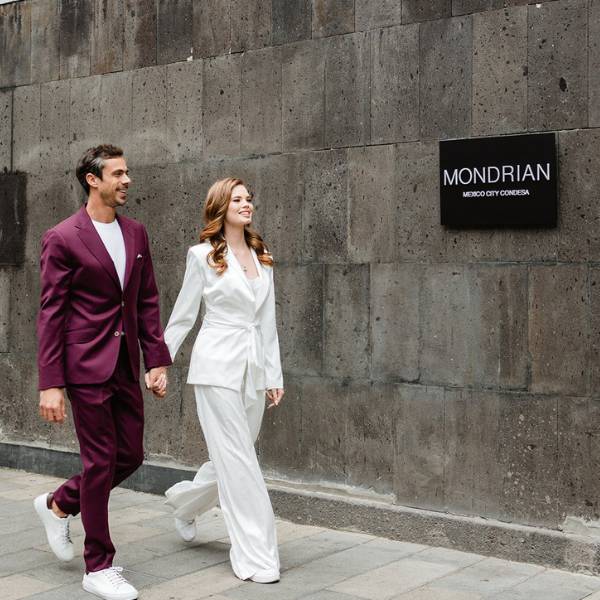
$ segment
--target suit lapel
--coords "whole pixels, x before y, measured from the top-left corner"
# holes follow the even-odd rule
[[[261,284],[258,288],[255,299],[256,303],[256,311],[260,308],[267,296],[269,289],[270,282],[269,281],[269,274],[260,262],[253,248],[251,251],[258,274],[261,279]]]
[[[132,272],[135,259],[135,235],[133,230],[126,221],[117,216],[118,221],[123,235],[125,245],[126,257],[126,263],[123,290],[127,289],[128,282]]]
[[[253,291],[249,281],[240,264],[228,243],[227,246],[227,255],[226,257],[228,264],[237,275],[237,276],[242,278],[244,285],[251,295],[254,297]]]

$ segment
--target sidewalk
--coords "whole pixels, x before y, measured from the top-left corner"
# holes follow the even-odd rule
[[[281,520],[277,522],[282,566],[282,581],[274,586],[242,582],[233,576],[228,563],[228,541],[223,522],[217,509],[198,521],[198,536],[192,544],[182,542],[173,530],[171,517],[160,497],[119,488],[113,492],[110,512],[112,536],[117,548],[116,564],[125,567],[125,575],[140,591],[140,600],[259,600],[271,598],[279,600],[492,600],[600,600],[600,578],[570,573],[455,551],[387,540],[368,535],[297,525]],[[84,563],[81,557],[82,531],[80,518],[73,521],[72,531],[77,559],[67,564],[58,562],[47,547],[42,529],[32,508],[32,498],[55,487],[59,479],[0,468],[0,597],[4,600],[34,599],[39,600],[90,600],[95,597],[80,589]]]

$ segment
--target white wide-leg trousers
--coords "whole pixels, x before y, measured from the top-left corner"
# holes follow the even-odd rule
[[[254,447],[261,425],[265,404],[265,390],[255,390],[249,376],[244,381],[241,393],[227,388],[198,385],[194,386],[199,419],[208,448],[210,460],[202,465],[192,481],[181,481],[166,491],[167,503],[175,508],[175,516],[184,520],[190,520],[215,506],[219,502],[231,542],[230,559],[234,573],[241,579],[247,579],[258,572],[266,571],[279,573],[279,560],[274,516],[264,480],[259,466]]]

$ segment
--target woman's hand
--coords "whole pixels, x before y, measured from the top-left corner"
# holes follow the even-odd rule
[[[266,395],[270,402],[267,406],[267,410],[274,406],[278,406],[284,394],[284,389],[280,388],[274,388],[267,390]]]

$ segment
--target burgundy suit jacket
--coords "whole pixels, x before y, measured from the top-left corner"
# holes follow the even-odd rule
[[[126,271],[122,291],[114,264],[83,205],[78,212],[46,232],[43,238],[41,256],[41,301],[37,324],[39,385],[40,390],[72,384],[98,384],[107,381],[114,372],[124,332],[131,366],[135,377],[139,381],[140,344],[147,369],[171,364],[170,354],[164,342],[159,313],[159,298],[153,270],[147,233],[143,225],[127,217],[117,216],[124,238],[126,254]]]

